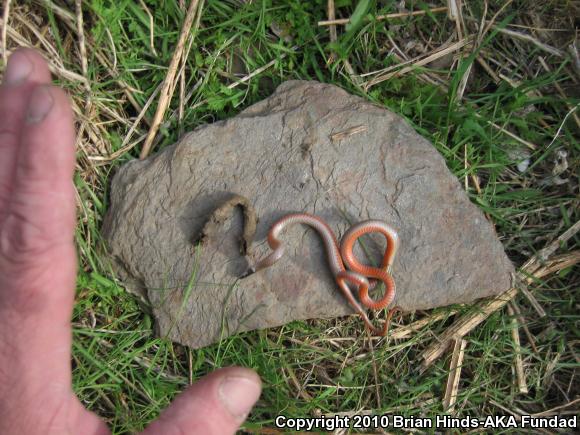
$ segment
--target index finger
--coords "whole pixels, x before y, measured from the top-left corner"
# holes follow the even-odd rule
[[[37,255],[46,253],[52,249],[64,244],[72,245],[75,222],[75,199],[72,179],[75,160],[75,138],[72,111],[68,97],[63,90],[49,85],[37,85],[32,92],[28,104],[24,126],[16,158],[12,192],[8,203],[7,214],[1,233],[6,237],[4,249],[10,251],[12,257],[30,258],[30,261],[38,261]]]
[[[8,199],[13,187],[13,180],[17,154],[21,135],[24,128],[24,120],[26,108],[31,92],[35,85],[50,83],[51,77],[47,64],[39,53],[31,49],[18,49],[10,56],[0,89],[0,225],[5,212]]]

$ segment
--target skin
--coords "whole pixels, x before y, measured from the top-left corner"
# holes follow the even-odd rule
[[[75,134],[70,103],[64,91],[52,85],[46,61],[34,50],[21,49],[13,53],[9,60],[0,89],[0,434],[109,434],[109,430],[100,418],[83,407],[71,389],[71,314],[73,305],[77,263],[73,237],[75,225],[75,194],[72,179],[75,162]],[[166,410],[142,433],[149,434],[226,434],[235,432],[260,395],[261,383],[256,373],[246,368],[230,367],[215,371],[182,392]]]

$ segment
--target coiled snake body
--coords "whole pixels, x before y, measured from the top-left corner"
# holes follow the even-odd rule
[[[285,227],[298,223],[305,224],[315,229],[323,240],[326,250],[330,268],[340,289],[350,304],[362,318],[367,327],[375,334],[383,336],[387,333],[390,319],[395,309],[390,310],[386,321],[382,328],[375,327],[370,320],[363,305],[368,308],[377,310],[388,307],[393,300],[396,292],[395,283],[391,274],[391,269],[399,244],[398,236],[394,229],[384,222],[377,220],[369,220],[353,225],[343,236],[340,245],[331,228],[319,217],[305,213],[295,213],[284,216],[274,223],[268,234],[268,242],[273,252],[255,264],[246,275],[253,273],[271,266],[284,255],[284,247],[279,238],[280,234]],[[356,242],[362,235],[371,233],[381,233],[386,239],[387,244],[380,268],[370,266],[360,263],[354,255],[353,249]],[[368,293],[381,280],[385,286],[384,295],[378,300],[372,299]],[[357,289],[360,302],[355,299],[351,290],[350,285]]]

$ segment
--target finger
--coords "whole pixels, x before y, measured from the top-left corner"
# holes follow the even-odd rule
[[[31,92],[36,84],[46,84],[50,82],[51,77],[46,63],[40,54],[30,49],[19,49],[10,56],[0,90],[0,225],[2,221],[2,217],[11,188],[20,134],[22,130],[27,103]]]
[[[75,222],[74,193],[71,179],[74,162],[74,132],[70,105],[63,91],[48,85],[35,85],[29,98],[16,157],[12,190],[6,209],[6,216],[0,227],[0,327],[3,332],[6,346],[18,350],[8,362],[14,375],[27,380],[28,385],[70,385],[70,318],[74,296],[76,262],[73,235]],[[36,364],[40,355],[44,364]]]
[[[237,367],[230,367],[215,371],[202,379],[178,396],[170,406],[160,415],[159,419],[154,422],[144,431],[143,435],[172,434],[234,434],[245,419],[261,393],[261,382],[256,373],[248,369]]]
[[[26,116],[17,156],[11,196],[7,209],[8,214],[2,229],[4,252],[8,252],[15,261],[29,260],[36,261],[47,251],[54,247],[64,244],[72,244],[75,219],[74,209],[75,205],[72,177],[75,157],[74,148],[74,131],[70,104],[67,96],[61,89],[48,85],[40,85],[35,87],[29,99]]]
[[[0,304],[11,304],[11,312],[31,315],[38,322],[42,322],[40,313],[48,313],[46,320],[62,326],[58,334],[70,333],[68,324],[72,305],[76,267],[73,239],[75,220],[75,208],[74,191],[71,178],[74,165],[74,131],[70,104],[63,90],[47,85],[37,85],[32,92],[28,104],[17,156],[11,196],[7,205],[6,216],[0,228]],[[56,330],[52,327],[47,332]]]

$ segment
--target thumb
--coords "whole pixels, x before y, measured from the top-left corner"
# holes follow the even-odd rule
[[[162,412],[159,418],[155,421],[144,431],[142,435],[173,434],[234,434],[237,430],[261,394],[261,380],[254,371],[239,367],[228,367],[214,372],[204,377],[178,396],[168,408]]]

